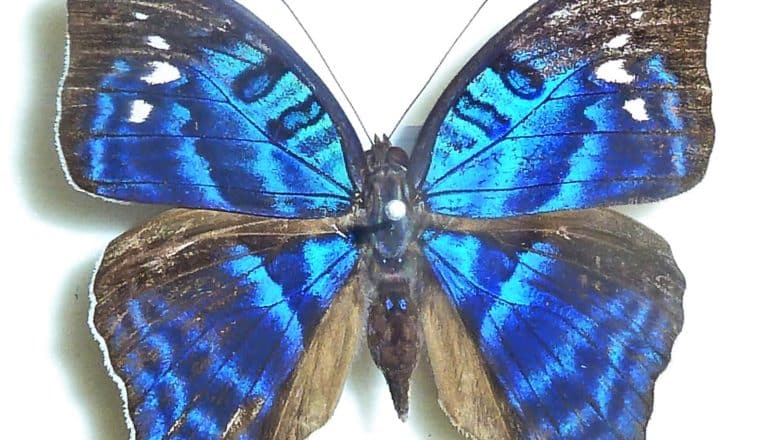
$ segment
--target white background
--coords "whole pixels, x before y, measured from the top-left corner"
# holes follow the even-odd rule
[[[101,356],[86,327],[87,287],[95,261],[109,240],[159,209],[108,204],[74,191],[66,183],[55,152],[53,130],[57,85],[62,68],[65,27],[64,0],[27,0],[2,3],[0,86],[0,188],[2,199],[0,259],[0,437],[11,439],[126,439],[117,391],[102,366]],[[625,210],[667,238],[689,283],[685,298],[686,324],[674,348],[673,362],[658,382],[654,414],[649,427],[649,439],[766,439],[770,389],[767,357],[770,333],[768,273],[768,233],[767,203],[770,141],[768,137],[768,7],[765,3],[714,0],[708,62],[713,81],[717,141],[705,181],[689,193],[655,205]],[[374,2],[293,0],[293,5],[322,49],[370,130],[389,131],[398,115],[409,102],[479,2],[435,0]],[[416,374],[411,416],[406,425],[397,420],[382,380],[366,355],[356,361],[334,418],[312,438],[458,439],[435,403],[435,393],[425,368]],[[444,78],[483,40],[527,6],[532,0],[492,0],[450,59]],[[282,11],[258,12],[310,58],[315,57]],[[431,96],[424,96],[423,107],[431,105]]]

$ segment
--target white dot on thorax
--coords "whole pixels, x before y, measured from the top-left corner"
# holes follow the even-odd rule
[[[407,208],[405,202],[395,199],[397,200],[392,200],[387,203],[385,209],[385,213],[388,219],[392,221],[399,221],[403,219],[406,215]]]

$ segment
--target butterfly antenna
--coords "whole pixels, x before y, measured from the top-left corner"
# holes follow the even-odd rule
[[[483,0],[479,7],[477,9],[454,40],[441,59],[427,80],[398,120],[390,133],[389,137],[393,137],[394,133],[399,127],[418,99],[426,89],[448,57],[451,52],[489,0]]]
[[[306,36],[307,36],[315,50],[317,52],[326,68],[330,74],[334,82],[341,92],[345,100],[351,108],[355,117],[365,134],[368,140],[370,145],[373,143],[372,139],[361,118],[355,107],[339,81],[336,75],[327,60],[311,35],[298,16],[289,4],[287,0],[281,0],[282,2],[298,24]]]

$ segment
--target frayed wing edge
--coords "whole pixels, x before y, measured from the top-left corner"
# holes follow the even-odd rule
[[[106,252],[106,248],[100,256],[94,269],[89,286],[89,302],[88,325],[93,338],[98,344],[103,356],[103,362],[110,377],[118,387],[123,404],[123,409],[124,419],[129,432],[129,440],[136,440],[136,430],[130,415],[128,404],[128,394],[126,385],[124,381],[117,373],[111,361],[106,340],[98,331],[95,325],[95,312],[97,301],[95,291],[95,286],[96,276],[100,268]]]

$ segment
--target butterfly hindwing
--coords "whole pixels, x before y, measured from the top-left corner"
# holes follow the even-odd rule
[[[325,85],[291,48],[266,25],[232,0],[160,1],[151,2],[128,0],[69,0],[68,5],[69,29],[69,62],[61,97],[60,141],[65,164],[75,184],[83,190],[111,199],[223,210],[277,217],[314,218],[340,215],[351,209],[351,200],[360,186],[360,170],[364,160],[362,150],[353,128]]]
[[[360,323],[361,297],[354,273],[359,251],[350,240],[337,234],[328,220],[287,221],[208,211],[171,210],[120,237],[109,246],[94,281],[92,323],[95,334],[102,343],[115,376],[124,389],[128,417],[137,439],[244,438],[303,438],[323,424],[334,409],[356,344]]]
[[[477,341],[467,330],[455,307],[439,285],[426,276],[425,285],[423,289],[422,324],[426,347],[438,393],[438,401],[454,426],[461,432],[473,439],[521,439],[520,421],[505,400],[498,397],[497,386],[493,377],[488,374],[486,365],[477,348]]]
[[[490,218],[659,200],[689,189],[703,177],[713,141],[713,124],[710,113],[711,92],[704,62],[710,4],[708,0],[639,0],[631,1],[541,0],[497,34],[463,69],[446,90],[426,121],[410,165],[410,179],[428,209],[445,215]]]
[[[573,439],[643,439],[652,407],[654,381],[667,364],[675,337],[681,329],[684,281],[664,240],[641,225],[617,213],[595,209],[488,222],[467,220],[449,221],[449,228],[460,231],[428,229],[423,235],[423,251],[451,307],[437,294],[424,309],[439,323],[426,326],[426,341],[443,406],[458,427],[476,438]],[[466,408],[471,400],[474,408],[485,408],[486,418]]]

